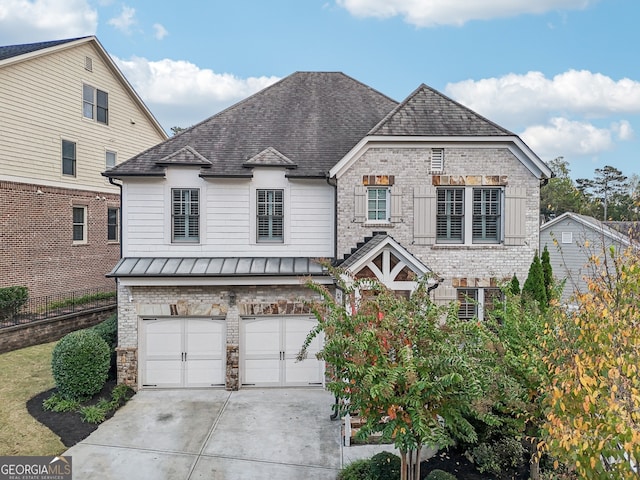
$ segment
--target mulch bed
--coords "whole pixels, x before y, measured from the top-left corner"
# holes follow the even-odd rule
[[[27,401],[27,410],[33,417],[52,431],[59,436],[62,442],[66,447],[70,447],[74,445],[87,437],[98,428],[99,424],[87,423],[83,421],[79,412],[57,412],[47,411],[43,409],[43,401],[49,398],[56,390],[55,388],[41,393]],[[116,380],[109,380],[105,385],[101,391],[83,405],[92,405],[98,402],[102,398],[110,399],[112,391],[116,384]],[[111,411],[106,416],[107,419],[114,415],[115,411]]]
[[[421,467],[420,476],[422,480],[433,470],[437,469],[445,471],[454,475],[460,480],[527,480],[529,477],[529,463],[525,461],[523,466],[516,471],[511,470],[503,472],[500,476],[486,473],[480,473],[475,466],[464,454],[462,450],[453,448],[439,452],[433,457],[428,460],[421,462]]]

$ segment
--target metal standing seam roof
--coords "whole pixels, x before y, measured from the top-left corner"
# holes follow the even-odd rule
[[[311,258],[302,257],[162,257],[128,257],[120,260],[113,270],[106,276],[113,277],[203,277],[247,276],[291,276],[314,275],[328,275],[326,269],[317,261]]]

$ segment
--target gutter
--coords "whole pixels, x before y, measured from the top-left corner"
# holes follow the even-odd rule
[[[120,250],[120,260],[123,256],[123,224],[122,220],[123,218],[122,197],[123,197],[122,193],[122,189],[123,185],[115,182],[113,177],[108,177],[109,183],[113,185],[118,187],[120,191],[120,197],[119,195],[120,200],[119,217],[119,228]]]
[[[337,260],[337,249],[338,221],[337,188],[337,181],[331,178],[327,172],[326,178],[327,184],[333,187],[334,191],[334,243],[333,247],[334,255],[334,259],[332,263],[336,264],[335,263]]]

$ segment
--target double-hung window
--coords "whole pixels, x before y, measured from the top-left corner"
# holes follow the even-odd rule
[[[369,187],[367,190],[367,221],[390,221],[389,204],[389,188],[383,187]]]
[[[464,188],[443,188],[437,190],[437,195],[436,236],[438,243],[464,243],[464,224],[465,202],[465,192]]]
[[[86,118],[95,120],[99,123],[108,124],[108,93],[87,84],[83,84],[83,116]]]
[[[116,164],[116,152],[110,151],[106,151],[105,154],[105,165],[106,169],[108,169],[113,168]]]
[[[76,175],[76,143],[66,140],[62,140],[62,171],[63,175],[74,176]]]
[[[107,240],[111,242],[119,242],[119,208],[108,208],[107,213]]]
[[[256,191],[257,209],[257,242],[284,242],[284,190],[261,189]]]
[[[457,298],[459,306],[458,314],[458,318],[464,320],[469,320],[475,318],[482,320],[489,318],[489,313],[494,310],[503,299],[502,291],[498,288],[461,288],[457,290]]]
[[[501,239],[501,190],[497,188],[475,188],[473,191],[473,214],[472,237],[473,243],[499,243]]]
[[[172,189],[172,242],[199,242],[199,189]]]
[[[73,244],[80,244],[87,243],[87,206],[74,206],[72,210],[73,234],[72,233]]]

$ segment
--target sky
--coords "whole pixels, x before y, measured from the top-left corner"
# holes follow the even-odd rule
[[[545,162],[562,156],[569,164],[572,178],[593,178],[594,170],[611,164],[628,176],[640,173],[640,7],[637,0],[186,0],[179,1],[51,0],[0,0],[0,46],[95,35],[168,133],[173,126],[189,127],[296,71],[340,71],[401,102],[424,82],[521,137]]]

